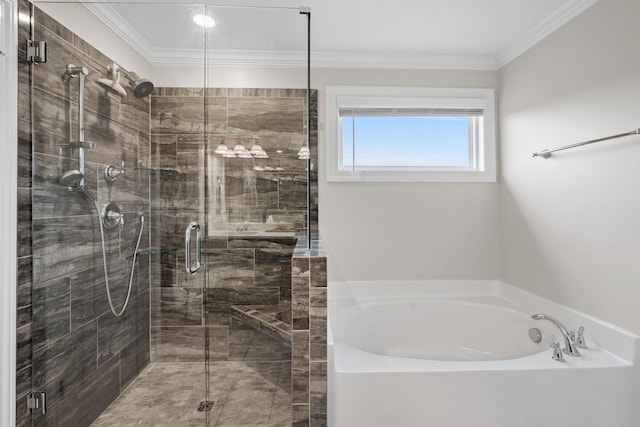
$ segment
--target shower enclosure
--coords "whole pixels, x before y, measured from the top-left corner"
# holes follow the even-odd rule
[[[18,380],[17,425],[67,426],[292,425],[292,307],[291,258],[294,246],[312,232],[314,192],[310,189],[315,157],[316,95],[308,87],[308,11],[295,8],[216,7],[198,4],[20,2],[20,40],[30,40],[24,48],[25,61],[19,65],[21,173],[19,195],[31,199],[30,212],[19,213],[30,236],[20,243],[19,270],[28,286],[18,289]],[[251,75],[284,72],[292,77],[291,83],[267,88],[252,83]],[[212,18],[215,23],[194,24],[195,15]]]

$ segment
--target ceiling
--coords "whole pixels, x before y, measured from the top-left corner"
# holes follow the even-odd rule
[[[305,64],[307,36],[306,16],[300,14],[300,6],[311,7],[311,57],[313,66],[436,69],[496,69],[512,60],[594,4],[597,0],[466,0],[274,0],[267,2],[272,8],[265,8],[266,0],[225,0],[223,7],[187,4],[129,3],[83,3],[88,8],[153,65],[202,63],[206,45],[208,60],[215,63],[235,65],[267,65],[300,66]],[[192,15],[205,12],[216,20],[216,25],[205,33],[191,21]]]

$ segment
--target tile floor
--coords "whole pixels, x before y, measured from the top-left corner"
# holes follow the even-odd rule
[[[165,427],[185,426],[190,427],[203,426],[236,427],[261,426],[278,427],[291,426],[292,415],[291,382],[291,363],[287,361],[230,361],[228,362],[210,362],[210,399],[215,401],[214,409],[208,413],[208,426],[205,414],[196,410],[205,393],[204,363],[151,363],[120,396],[92,425],[96,427],[144,426]]]

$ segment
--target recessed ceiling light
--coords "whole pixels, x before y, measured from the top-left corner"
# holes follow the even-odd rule
[[[214,27],[215,23],[214,19],[209,16],[208,16],[200,14],[193,17],[193,21],[198,25],[202,27],[209,28]]]

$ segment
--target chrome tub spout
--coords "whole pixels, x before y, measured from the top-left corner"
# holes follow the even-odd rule
[[[568,355],[576,357],[580,356],[580,353],[577,347],[575,340],[575,332],[569,330],[557,319],[552,316],[545,314],[540,313],[530,316],[535,320],[545,320],[550,322],[556,326],[561,332],[563,336],[565,342],[565,346],[563,352]]]

